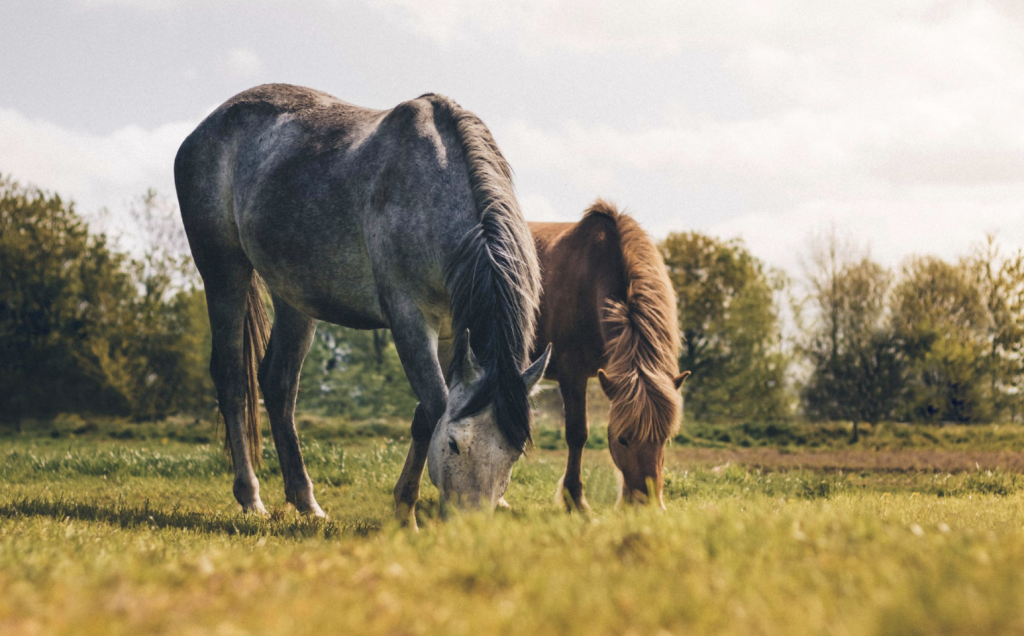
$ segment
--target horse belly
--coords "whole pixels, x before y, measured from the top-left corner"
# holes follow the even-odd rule
[[[333,285],[320,287],[306,286],[301,288],[291,285],[267,285],[279,296],[300,311],[316,319],[351,328],[362,329],[389,328],[389,324],[381,309],[375,284],[364,279],[348,280],[340,276]]]
[[[249,215],[242,228],[243,245],[250,260],[273,292],[298,310],[314,318],[349,327],[366,329],[387,327],[387,320],[381,308],[377,286],[358,220],[342,214],[314,214],[307,210],[302,214],[289,214],[285,211],[267,212]]]

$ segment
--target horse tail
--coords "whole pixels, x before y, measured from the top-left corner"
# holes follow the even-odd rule
[[[247,432],[248,450],[254,466],[260,466],[262,462],[262,447],[259,396],[258,371],[266,350],[270,333],[270,321],[263,295],[263,280],[254,270],[247,297],[243,339],[243,358],[246,376],[246,410],[245,423]]]
[[[515,197],[511,169],[490,132],[480,119],[448,98],[429,95],[437,117],[451,124],[462,148],[479,223],[467,232],[447,263],[445,274],[450,295],[455,339],[452,365],[460,364],[469,345],[485,372],[481,384],[457,418],[476,413],[493,404],[496,423],[506,439],[513,447],[524,450],[531,439],[529,397],[521,373],[527,365],[535,330],[541,290],[540,268],[534,241]],[[472,343],[464,342],[467,329]]]

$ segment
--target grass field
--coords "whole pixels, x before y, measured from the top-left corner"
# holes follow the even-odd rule
[[[404,428],[394,423],[353,426],[313,418],[302,423],[307,462],[328,522],[310,521],[284,509],[279,470],[269,446],[260,478],[270,518],[242,517],[230,494],[231,472],[208,423],[94,424],[71,418],[38,433],[0,435],[0,634],[424,634],[686,634],[1024,634],[1024,478],[1016,459],[1024,434],[1020,427],[881,427],[864,438],[865,450],[851,450],[841,434],[795,425],[783,433],[748,427],[690,427],[668,453],[666,511],[615,509],[615,476],[605,449],[587,451],[585,479],[594,514],[566,516],[551,500],[564,460],[557,431],[541,423],[536,451],[518,464],[507,497],[514,510],[438,521],[436,492],[425,479],[419,535],[392,525],[390,492],[405,454]]]

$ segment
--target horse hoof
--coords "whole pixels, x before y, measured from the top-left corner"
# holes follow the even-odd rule
[[[257,499],[255,502],[248,505],[243,504],[242,506],[243,514],[253,514],[258,516],[267,517],[270,515],[261,500]]]
[[[328,517],[320,507],[319,505],[314,502],[311,506],[306,506],[302,509],[296,509],[304,516],[308,516],[326,520]]]
[[[327,516],[315,500],[303,501],[299,500],[298,504],[290,499],[287,499],[287,504],[293,508],[303,516],[310,516],[323,519],[327,519]]]
[[[564,507],[566,512],[571,514],[574,510],[583,513],[589,513],[591,510],[586,500],[581,487],[579,495],[574,495],[570,490],[564,486],[564,476],[559,480],[555,495],[555,499],[556,505],[560,505]]]
[[[415,505],[410,506],[404,503],[400,503],[396,505],[395,516],[401,527],[406,528],[413,532],[418,532],[419,530],[415,514]]]

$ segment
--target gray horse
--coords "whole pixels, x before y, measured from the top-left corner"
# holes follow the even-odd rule
[[[513,466],[530,438],[529,391],[544,373],[549,351],[526,369],[541,285],[534,243],[513,193],[510,170],[485,124],[448,98],[428,94],[385,111],[356,107],[319,91],[288,85],[263,85],[236,95],[208,116],[180,146],[174,165],[177,195],[192,254],[204,282],[213,340],[211,367],[235,472],[233,492],[245,511],[265,512],[254,470],[259,461],[258,387],[262,389],[284,478],[286,498],[300,512],[323,516],[302,459],[293,416],[301,366],[320,320],[355,328],[390,328],[407,376],[419,402],[412,419],[412,445],[394,491],[397,518],[413,526],[423,468],[429,454],[430,475],[445,501],[494,506],[501,500]],[[261,277],[270,291],[276,317],[267,343],[268,320],[261,293]]]

